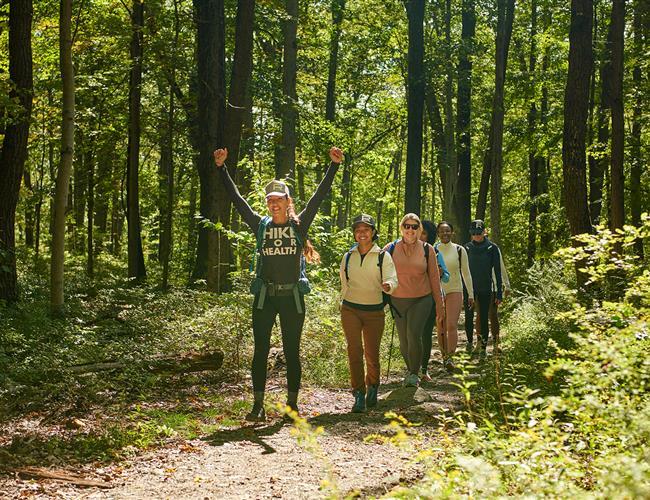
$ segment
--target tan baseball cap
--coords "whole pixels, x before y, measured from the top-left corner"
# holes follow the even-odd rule
[[[277,180],[273,180],[267,184],[265,188],[266,198],[273,196],[283,196],[290,197],[288,186],[283,181]]]

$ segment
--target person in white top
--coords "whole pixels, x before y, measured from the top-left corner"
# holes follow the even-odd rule
[[[385,322],[384,303],[384,294],[392,294],[398,286],[397,276],[391,255],[381,250],[375,242],[378,237],[374,220],[370,215],[362,214],[354,219],[352,227],[356,244],[343,256],[340,267],[341,291],[341,322],[346,337],[352,389],[355,401],[351,411],[356,413],[365,411],[367,407],[376,407],[380,373],[380,344]],[[364,371],[364,356],[366,368]]]
[[[450,276],[448,282],[441,284],[445,295],[445,326],[442,330],[438,330],[438,342],[443,358],[445,369],[451,372],[455,368],[452,357],[456,350],[458,341],[458,322],[463,302],[463,282],[467,290],[469,306],[473,306],[474,298],[473,285],[466,250],[460,245],[455,244],[451,240],[454,233],[453,225],[446,221],[441,221],[437,226],[437,232],[440,242],[436,244],[436,248],[443,258]]]

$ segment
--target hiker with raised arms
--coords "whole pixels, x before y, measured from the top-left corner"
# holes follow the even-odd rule
[[[266,202],[269,216],[261,216],[254,211],[239,193],[225,166],[228,153],[227,148],[214,150],[214,161],[226,189],[241,217],[257,237],[256,276],[251,286],[251,291],[254,295],[252,316],[254,343],[254,352],[252,364],[252,379],[254,398],[252,410],[246,417],[249,421],[265,421],[264,399],[271,334],[276,317],[280,316],[283,349],[287,365],[287,406],[298,413],[298,393],[301,381],[301,366],[299,352],[300,342],[305,316],[304,294],[309,293],[309,284],[305,275],[305,262],[319,261],[319,255],[307,239],[307,233],[321,203],[330,189],[338,168],[344,158],[343,151],[333,146],[329,151],[331,162],[323,179],[303,211],[297,214],[287,184],[280,180],[273,180],[265,186]]]
[[[422,361],[422,335],[432,307],[435,305],[438,324],[444,319],[444,302],[441,290],[441,282],[435,250],[429,243],[420,241],[422,226],[419,216],[411,212],[402,218],[400,225],[402,238],[386,245],[383,249],[392,255],[400,285],[392,296],[392,304],[396,310],[395,323],[399,334],[400,350],[408,370],[403,384],[408,387],[416,387],[419,383],[419,373]]]
[[[356,243],[343,257],[340,266],[341,292],[341,321],[347,343],[347,351],[354,402],[351,412],[359,413],[377,405],[377,398],[380,379],[380,344],[385,325],[384,294],[392,294],[398,286],[398,282],[392,258],[375,243],[378,238],[375,221],[370,215],[361,214],[353,220],[352,229]],[[366,369],[364,374],[364,357]]]

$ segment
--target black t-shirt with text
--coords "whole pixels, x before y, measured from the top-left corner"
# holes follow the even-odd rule
[[[317,189],[298,216],[300,222],[297,227],[290,223],[277,225],[270,221],[266,228],[262,248],[262,278],[266,281],[284,284],[297,282],[300,274],[300,256],[303,249],[299,242],[305,240],[310,226],[314,219],[320,205],[330,189],[339,166],[340,165],[332,162]],[[251,208],[238,191],[225,166],[218,170],[226,190],[229,194],[234,205],[242,218],[251,229],[256,236],[262,217]],[[295,231],[299,231],[301,238],[296,238]]]

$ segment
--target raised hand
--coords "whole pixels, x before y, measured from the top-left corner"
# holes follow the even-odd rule
[[[226,159],[227,159],[228,153],[227,148],[222,148],[224,149],[216,149],[213,153],[215,164],[217,168],[221,168],[224,164]]]
[[[335,163],[339,164],[343,162],[344,158],[344,154],[342,150],[336,147],[332,147],[329,151],[329,155],[332,162]]]

